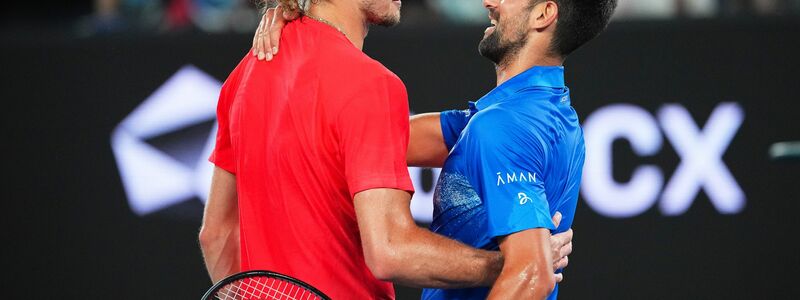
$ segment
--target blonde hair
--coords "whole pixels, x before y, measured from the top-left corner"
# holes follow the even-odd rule
[[[263,0],[263,3],[266,8],[276,7],[278,5],[282,6],[285,11],[295,13],[303,14],[307,10],[309,6],[312,2],[316,2],[318,0]]]

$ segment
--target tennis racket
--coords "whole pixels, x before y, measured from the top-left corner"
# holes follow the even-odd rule
[[[306,283],[292,277],[268,271],[253,270],[232,275],[222,280],[209,289],[202,298],[202,300],[318,300],[329,300],[331,299],[315,288]]]

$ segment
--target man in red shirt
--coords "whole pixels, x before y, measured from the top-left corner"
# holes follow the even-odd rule
[[[409,205],[413,190],[406,163],[409,134],[407,91],[399,78],[379,63],[361,52],[369,24],[393,25],[399,21],[400,2],[391,0],[328,0],[315,2],[300,20],[287,25],[283,30],[284,51],[269,64],[259,63],[251,54],[244,58],[224,84],[218,107],[219,128],[216,147],[210,159],[216,166],[199,240],[208,270],[214,282],[240,270],[265,269],[289,275],[309,283],[335,299],[394,299],[393,287],[388,281],[413,286],[448,288],[491,285],[502,269],[501,253],[475,249],[416,226],[410,212]],[[553,245],[558,250],[569,241],[563,240]]]

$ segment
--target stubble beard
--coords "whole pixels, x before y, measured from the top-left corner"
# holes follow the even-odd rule
[[[503,34],[505,26],[498,24],[490,35],[481,40],[479,44],[479,53],[491,61],[500,68],[511,63],[517,56],[527,42],[527,35],[525,30],[517,29],[519,30],[510,29],[508,33],[513,34],[513,39],[504,39]],[[522,28],[526,24],[529,16],[524,18],[523,22],[517,22],[517,27]]]
[[[377,12],[376,1],[387,1],[385,0],[362,0],[361,8],[365,13],[369,24],[376,25],[384,27],[392,27],[400,23],[400,14],[399,9],[397,12],[391,11],[391,10],[382,14]]]

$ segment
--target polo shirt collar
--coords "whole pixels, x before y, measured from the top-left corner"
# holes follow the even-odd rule
[[[475,109],[480,110],[497,103],[524,89],[535,87],[565,88],[564,71],[564,66],[535,66],[515,76],[494,89],[486,95],[474,103]]]

